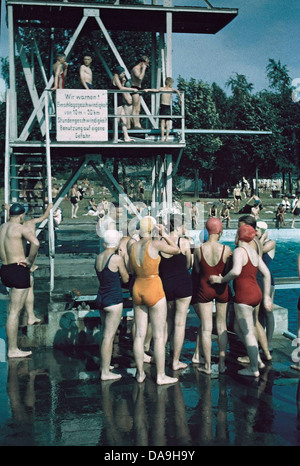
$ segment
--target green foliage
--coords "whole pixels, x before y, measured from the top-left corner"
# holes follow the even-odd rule
[[[211,86],[201,80],[178,78],[178,89],[185,92],[185,127],[193,129],[270,130],[273,134],[265,136],[211,135],[188,135],[186,148],[179,169],[186,176],[193,177],[196,170],[202,179],[207,181],[213,179],[213,183],[219,187],[225,182],[232,186],[243,176],[254,178],[257,167],[261,176],[271,176],[279,172],[297,175],[297,156],[296,150],[300,142],[300,105],[292,101],[291,79],[286,66],[270,58],[266,68],[266,73],[269,80],[269,89],[253,95],[253,84],[248,82],[244,75],[236,73],[227,80],[226,86],[232,92],[229,96],[215,82]],[[79,69],[84,55],[88,53],[93,57],[92,66],[95,88],[111,88],[110,77],[97,55],[98,50],[111,70],[118,64],[100,29],[91,30],[88,26],[75,44],[68,58],[69,65],[66,88],[81,88],[79,80]],[[37,42],[48,80],[52,72],[52,65],[57,53],[64,51],[74,32],[69,29],[65,30],[37,29],[31,31],[28,25],[19,30],[21,39],[29,64],[34,72],[35,85],[40,96],[46,85],[40,72],[36,56],[32,52],[34,45],[32,31]],[[113,31],[110,35],[129,71],[135,63],[138,55],[143,54],[151,56],[151,33]],[[31,113],[31,99],[25,81],[20,59],[17,54],[16,65],[16,84],[18,104],[18,127],[20,132]],[[72,167],[73,159],[70,157],[53,167],[54,173]],[[1,74],[8,85],[9,72],[8,60],[1,57]],[[151,87],[151,73],[147,71],[144,83],[144,87]],[[0,119],[5,122],[5,103],[0,103]],[[4,147],[5,125],[0,127],[0,143]],[[31,138],[41,137],[37,124]],[[181,113],[177,102],[174,106],[174,113]],[[126,158],[126,164],[137,163]]]

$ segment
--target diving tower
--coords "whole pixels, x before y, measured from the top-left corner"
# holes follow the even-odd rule
[[[149,158],[152,162],[152,203],[162,200],[167,207],[172,205],[172,181],[186,144],[185,139],[186,130],[184,116],[184,96],[182,92],[182,101],[179,113],[170,116],[178,125],[173,125],[170,139],[164,143],[159,141],[158,96],[153,95],[148,103],[141,93],[141,117],[145,123],[146,129],[131,131],[136,141],[128,144],[118,138],[116,91],[107,90],[107,102],[111,102],[112,112],[108,112],[106,118],[110,125],[103,140],[72,139],[60,140],[57,136],[57,105],[59,96],[50,91],[54,80],[43,61],[45,57],[41,52],[38,39],[39,29],[47,30],[50,36],[57,30],[67,30],[72,31],[63,51],[67,61],[72,60],[72,54],[79,38],[88,36],[94,31],[101,31],[101,36],[117,64],[123,67],[129,80],[131,64],[125,62],[111,36],[112,31],[151,33],[151,88],[159,88],[167,76],[172,76],[172,33],[215,34],[228,25],[238,14],[238,10],[231,8],[215,8],[206,0],[198,1],[202,5],[197,7],[176,5],[176,0],[144,0],[137,3],[119,0],[113,2],[91,1],[76,1],[6,0],[7,18],[9,37],[9,88],[7,92],[7,108],[5,162],[5,203],[19,202],[20,185],[23,175],[19,168],[29,161],[36,169],[34,179],[40,180],[43,185],[42,203],[53,201],[54,205],[48,220],[50,261],[53,269],[55,252],[53,228],[53,213],[87,165],[91,165],[116,199],[121,201],[133,215],[139,215],[134,206],[112,175],[105,162],[115,157],[130,157]],[[74,171],[56,199],[52,199],[51,170],[56,160],[71,155],[74,160]],[[18,127],[20,111],[17,94],[16,55],[20,58],[23,73],[28,89],[28,117],[22,128]],[[94,59],[99,61],[106,71],[109,82],[112,72],[99,49],[94,43]],[[26,27],[30,32],[31,47],[25,46],[22,31]],[[42,91],[37,84],[37,72],[43,82]],[[79,89],[67,89],[71,94]],[[40,231],[47,221],[40,225]]]

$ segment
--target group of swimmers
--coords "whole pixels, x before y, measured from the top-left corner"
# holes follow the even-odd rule
[[[106,230],[103,237],[104,249],[97,257],[95,267],[99,282],[97,302],[101,314],[102,336],[100,343],[101,380],[117,379],[122,376],[112,371],[111,361],[113,341],[121,319],[123,305],[122,286],[128,286],[132,296],[134,312],[133,337],[133,352],[137,369],[136,380],[141,383],[145,378],[144,363],[152,361],[156,366],[156,381],[158,385],[176,383],[179,377],[168,377],[165,372],[166,356],[166,343],[170,342],[171,366],[174,372],[186,368],[187,364],[179,360],[185,337],[186,318],[189,306],[193,306],[201,322],[197,337],[196,348],[192,361],[199,364],[198,370],[206,374],[212,374],[211,355],[214,300],[216,308],[216,321],[219,349],[219,373],[226,372],[227,327],[226,323],[228,304],[232,299],[229,282],[233,280],[235,321],[234,330],[245,346],[248,356],[239,360],[245,367],[238,372],[243,376],[259,377],[259,369],[264,367],[259,350],[258,343],[265,352],[265,359],[271,359],[265,330],[258,320],[258,309],[261,304],[267,314],[272,312],[271,274],[263,259],[263,243],[260,239],[265,232],[257,226],[254,217],[249,215],[240,218],[236,238],[236,247],[234,251],[219,242],[223,229],[222,222],[217,218],[209,218],[206,223],[207,238],[192,253],[190,240],[186,237],[183,216],[179,214],[171,214],[167,226],[158,222],[150,215],[140,219],[137,234],[120,238],[119,232],[114,229]],[[153,354],[152,359],[147,353],[153,340]],[[259,270],[262,284],[260,287],[256,277]]]

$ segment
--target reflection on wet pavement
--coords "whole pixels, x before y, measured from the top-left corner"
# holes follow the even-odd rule
[[[179,372],[179,381],[176,385],[158,386],[154,382],[155,366],[145,363],[147,377],[144,383],[139,384],[134,380],[135,368],[128,336],[120,336],[120,343],[115,347],[113,362],[123,376],[121,380],[101,382],[99,378],[99,357],[97,348],[60,350],[49,348],[35,349],[32,358],[25,360],[18,359],[0,363],[0,445],[67,446],[135,447],[140,446],[155,447],[239,446],[292,446],[300,444],[299,399],[299,373],[290,369],[291,342],[283,338],[274,343],[273,361],[262,371],[259,379],[250,379],[238,375],[237,354],[229,351],[226,374],[210,377],[198,372],[197,365],[191,363],[197,327],[193,318],[189,320],[182,360],[189,363],[187,369]],[[217,345],[213,341],[213,363],[217,362]],[[172,372],[168,367],[167,373],[172,376]]]

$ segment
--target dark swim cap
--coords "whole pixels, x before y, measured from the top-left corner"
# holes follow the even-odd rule
[[[22,214],[25,213],[25,208],[22,204],[16,203],[11,205],[9,212],[10,216],[17,216]]]
[[[115,69],[115,72],[119,75],[124,72],[125,72],[125,69],[123,67],[119,66],[118,65]]]

